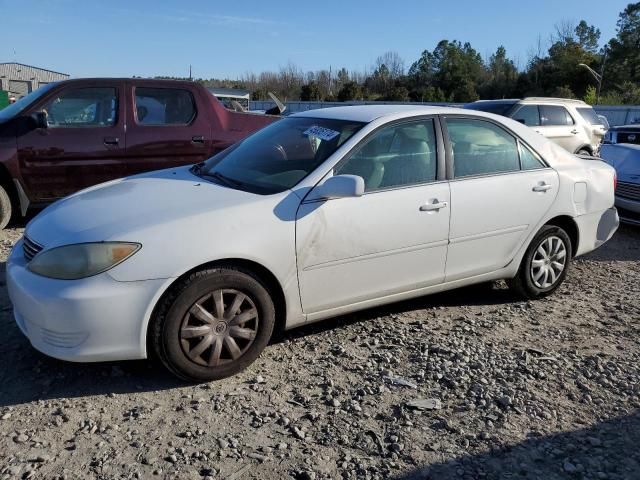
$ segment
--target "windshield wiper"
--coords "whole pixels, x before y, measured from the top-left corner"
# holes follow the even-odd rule
[[[204,174],[201,176],[209,177],[213,178],[232,188],[238,188],[242,187],[246,185],[245,183],[231,178],[224,175],[218,172],[213,172],[215,173],[210,173]]]

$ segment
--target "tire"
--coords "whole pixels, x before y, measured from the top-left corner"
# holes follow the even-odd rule
[[[216,268],[195,272],[175,286],[165,297],[157,309],[150,331],[151,345],[166,368],[179,378],[192,382],[204,382],[229,377],[243,370],[255,360],[266,346],[272,334],[275,323],[275,310],[273,301],[268,291],[259,278],[249,271],[232,268]]]
[[[592,154],[589,150],[585,149],[581,149],[575,154],[579,155],[583,155],[592,156]]]
[[[545,225],[533,239],[523,258],[517,274],[513,279],[507,280],[509,287],[520,296],[527,299],[541,298],[552,294],[563,282],[568,272],[572,254],[572,246],[569,236],[562,228],[552,225]],[[558,264],[563,265],[560,271]],[[551,255],[544,255],[549,251]],[[549,273],[544,273],[545,268]]]
[[[12,203],[9,195],[4,187],[0,186],[0,230],[4,229],[8,224],[11,219],[12,215]]]

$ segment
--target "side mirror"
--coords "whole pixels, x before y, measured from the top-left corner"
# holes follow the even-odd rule
[[[365,185],[364,180],[362,177],[354,175],[337,175],[327,179],[326,181],[317,188],[317,197],[321,199],[330,199],[341,198],[358,197],[364,195]]]
[[[39,111],[32,114],[31,117],[33,121],[34,128],[48,128],[48,124],[47,113],[43,111]]]

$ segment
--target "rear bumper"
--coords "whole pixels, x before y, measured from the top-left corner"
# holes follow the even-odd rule
[[[579,236],[579,244],[576,252],[576,256],[585,254],[596,249],[609,240],[618,229],[620,221],[617,210],[615,207],[603,211],[584,215],[574,218],[578,226]]]
[[[18,242],[7,262],[7,285],[16,324],[36,349],[49,356],[68,361],[82,362],[139,359],[146,357],[144,325],[149,307],[165,280],[151,280],[136,282],[118,282],[106,273],[80,280],[66,281],[46,278],[32,273],[26,267],[26,262],[22,254],[22,242]]]

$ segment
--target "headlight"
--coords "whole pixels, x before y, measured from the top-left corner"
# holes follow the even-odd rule
[[[89,243],[69,245],[46,250],[37,255],[28,265],[28,269],[35,273],[49,278],[70,280],[83,278],[99,274],[112,268],[136,253],[142,246],[137,243],[115,242],[104,242],[102,243]]]

